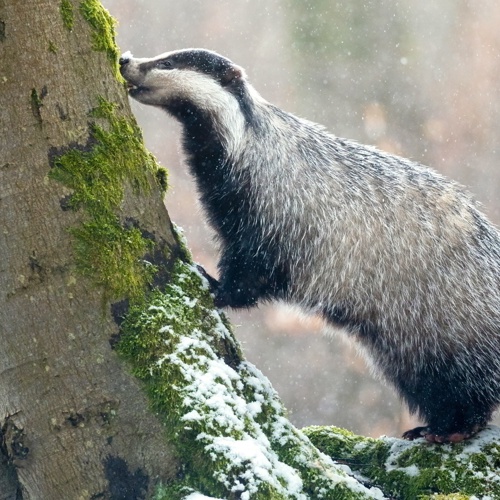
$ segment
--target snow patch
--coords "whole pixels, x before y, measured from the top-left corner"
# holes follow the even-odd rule
[[[210,497],[202,494],[198,492],[194,492],[183,498],[183,500],[222,500],[224,499],[219,499],[214,497]]]

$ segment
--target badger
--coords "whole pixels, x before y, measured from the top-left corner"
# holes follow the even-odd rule
[[[381,375],[394,386],[411,411],[427,423],[403,434],[406,439],[421,437],[433,443],[458,442],[471,437],[487,424],[500,400],[500,234],[462,187],[420,164],[330,134],[321,126],[288,113],[264,100],[249,82],[244,70],[225,57],[205,49],[184,49],[149,58],[135,58],[127,52],[118,60],[131,97],[142,103],[162,108],[183,125],[183,148],[188,166],[195,179],[202,204],[220,242],[219,280],[209,277],[217,307],[245,308],[256,305],[258,301],[283,300],[323,316],[328,323],[341,327],[364,348]]]

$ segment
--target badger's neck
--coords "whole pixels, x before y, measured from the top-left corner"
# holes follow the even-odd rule
[[[245,89],[237,95],[219,86],[219,91],[213,92],[203,102],[200,96],[196,102],[183,102],[179,109],[169,110],[183,124],[183,148],[189,168],[196,181],[202,202],[214,227],[223,238],[231,239],[243,218],[249,217],[248,173],[240,160],[245,149],[245,145],[252,128],[251,118],[253,105],[249,95],[244,95]]]
[[[248,125],[247,115],[250,105],[246,100],[246,96],[237,94],[218,86],[202,95],[197,95],[195,99],[182,99],[172,104],[167,110],[181,122],[184,128],[184,149],[193,174],[197,176],[207,174],[207,168],[216,166],[214,162],[226,162],[233,158],[237,157],[243,146],[245,135],[245,130]]]

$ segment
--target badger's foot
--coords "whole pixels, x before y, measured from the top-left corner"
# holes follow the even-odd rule
[[[428,432],[429,428],[427,427],[416,427],[416,428],[408,430],[403,433],[402,438],[408,440],[414,440],[420,438],[425,437],[425,434]]]
[[[208,281],[209,287],[210,292],[213,298],[215,307],[219,309],[224,308],[231,304],[230,297],[222,288],[220,281],[214,278],[200,265],[196,263],[196,266],[200,274]]]
[[[220,284],[218,280],[214,278],[210,275],[207,272],[201,265],[197,264],[196,265],[197,269],[200,274],[208,281],[210,292],[215,295],[219,289],[220,288]]]
[[[434,433],[430,427],[417,427],[407,431],[402,435],[403,439],[412,440],[419,438],[424,438],[427,442],[440,444],[451,443],[457,443],[469,439],[480,431],[485,426],[476,425],[469,429],[461,432],[443,433]]]

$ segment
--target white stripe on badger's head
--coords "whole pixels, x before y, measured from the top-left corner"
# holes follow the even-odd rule
[[[188,109],[204,113],[210,116],[223,139],[234,144],[235,136],[241,137],[244,120],[237,96],[240,86],[245,85],[246,77],[244,70],[227,59],[213,52],[202,49],[185,49],[159,55],[153,58],[133,58],[129,51],[120,58],[121,73],[128,83],[130,95],[141,103],[161,107],[182,121],[182,112]]]

